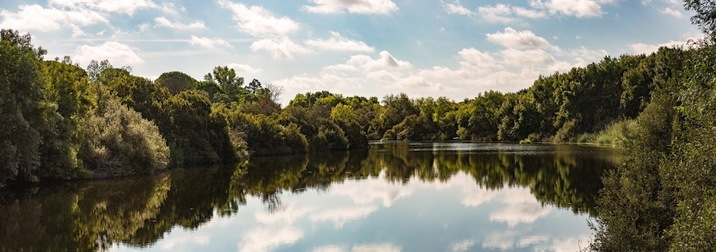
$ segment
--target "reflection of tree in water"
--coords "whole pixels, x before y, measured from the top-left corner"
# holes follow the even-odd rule
[[[460,172],[467,174],[475,179],[475,183],[485,188],[495,190],[505,187],[527,187],[540,202],[594,215],[594,199],[601,186],[600,177],[604,170],[615,165],[617,155],[604,150],[570,146],[550,146],[541,152],[481,151],[449,151],[431,150],[411,151],[411,146],[405,143],[375,145],[370,151],[324,153],[311,156],[297,156],[254,158],[251,162],[230,167],[210,167],[194,169],[179,169],[157,176],[123,180],[80,183],[67,186],[0,194],[0,251],[45,250],[96,250],[108,248],[118,243],[141,247],[152,245],[175,227],[195,229],[212,219],[214,215],[229,216],[238,212],[248,195],[262,199],[269,212],[282,210],[281,197],[282,193],[300,193],[306,190],[328,190],[332,184],[383,176],[388,182],[405,184],[412,179],[428,182],[446,182]]]
[[[406,183],[412,179],[430,182],[437,180],[443,182],[449,181],[457,172],[463,172],[472,176],[477,184],[488,189],[496,190],[505,187],[527,187],[539,202],[565,208],[571,208],[573,212],[595,214],[595,201],[598,190],[602,188],[601,176],[606,169],[612,168],[619,162],[618,157],[612,150],[594,147],[562,145],[552,146],[540,146],[538,151],[502,151],[498,150],[478,151],[473,150],[459,151],[409,151],[410,145],[404,144],[384,145],[372,149],[369,158],[378,160],[372,161],[385,168],[384,173],[388,181]]]

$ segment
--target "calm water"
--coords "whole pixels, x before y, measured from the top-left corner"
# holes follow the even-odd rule
[[[434,143],[420,144],[391,143],[372,145],[370,151],[285,157],[255,158],[248,163],[226,167],[210,167],[175,170],[158,176],[123,180],[80,183],[61,187],[44,187],[0,194],[0,251],[79,251],[105,249],[113,251],[457,251],[576,251],[588,245],[591,233],[587,220],[594,214],[594,202],[603,172],[619,162],[619,153],[607,148],[558,145],[512,145],[504,144]]]

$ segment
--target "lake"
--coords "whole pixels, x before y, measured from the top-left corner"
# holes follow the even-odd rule
[[[620,152],[610,148],[569,145],[537,145],[458,143],[373,143],[370,150],[361,151],[321,153],[308,156],[256,157],[245,163],[233,165],[177,169],[150,177],[73,183],[66,185],[31,188],[0,193],[0,251],[78,251],[99,250],[122,251],[491,251],[577,251],[589,245],[592,232],[587,224],[591,216],[596,216],[594,202],[601,187],[600,176],[620,162]]]

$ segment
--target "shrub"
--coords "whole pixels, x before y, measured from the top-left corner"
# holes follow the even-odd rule
[[[139,113],[122,104],[116,97],[109,97],[97,109],[95,113],[80,121],[80,130],[84,137],[84,142],[81,146],[80,156],[84,162],[93,172],[93,177],[112,177],[151,173],[166,168],[170,157],[169,149],[157,126],[153,123],[141,117]]]

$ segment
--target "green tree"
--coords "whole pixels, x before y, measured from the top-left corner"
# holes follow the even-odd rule
[[[196,89],[198,81],[193,78],[185,73],[176,71],[166,72],[161,74],[154,82],[159,85],[167,88],[171,94],[177,94],[185,90]]]
[[[205,81],[216,83],[229,98],[233,101],[241,101],[244,96],[249,92],[244,86],[244,78],[237,75],[234,69],[226,66],[216,66],[212,72],[205,75]]]
[[[43,142],[41,146],[41,167],[37,175],[47,179],[71,179],[81,177],[87,177],[88,173],[82,161],[77,157],[82,139],[79,133],[78,121],[86,116],[94,106],[94,102],[86,72],[78,66],[73,65],[69,57],[65,57],[62,62],[54,61],[46,61],[43,65],[43,74],[45,78],[44,92],[46,101],[54,105],[55,113],[48,113],[43,133]]]
[[[40,164],[40,155],[39,148],[42,143],[42,139],[38,127],[44,123],[47,106],[43,101],[42,87],[43,83],[41,69],[42,56],[46,53],[43,48],[33,48],[30,35],[20,35],[17,31],[9,30],[0,30],[0,86],[0,147],[0,161],[3,165],[0,169],[0,187],[10,180],[29,181],[37,181],[36,170]]]

